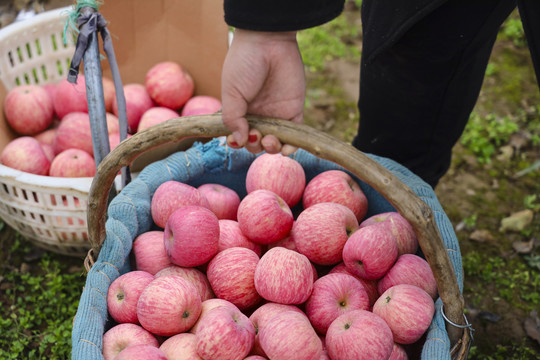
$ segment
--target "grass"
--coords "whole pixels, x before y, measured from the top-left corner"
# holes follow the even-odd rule
[[[328,62],[338,58],[343,59],[359,58],[360,51],[353,41],[359,38],[358,28],[350,24],[345,16],[341,16],[328,23],[321,26],[300,31],[298,35],[298,41],[299,47],[302,53],[304,63],[308,71],[317,72],[324,70]]]
[[[71,273],[61,256],[45,253],[37,262],[31,272],[25,270],[25,261],[21,262],[21,268],[3,272],[1,281],[2,291],[0,314],[0,358],[5,360],[12,359],[69,359],[71,350],[71,338],[72,322],[76,312],[84,280],[80,272]],[[32,249],[32,245],[17,236],[9,251],[12,256],[24,258]]]
[[[524,258],[519,258],[507,259],[474,250],[463,255],[463,265],[465,277],[470,279],[468,287],[465,291],[470,294],[476,294],[473,300],[475,306],[480,306],[483,298],[490,296],[493,301],[506,301],[513,307],[529,311],[540,307],[540,272],[538,268],[530,266]]]

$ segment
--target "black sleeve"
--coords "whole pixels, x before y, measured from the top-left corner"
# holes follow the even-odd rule
[[[345,0],[224,0],[225,22],[230,26],[248,30],[263,31],[291,31],[300,30],[320,25],[333,19],[338,16],[342,12]]]

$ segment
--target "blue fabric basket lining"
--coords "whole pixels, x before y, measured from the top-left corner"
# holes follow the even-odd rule
[[[218,183],[232,188],[242,197],[246,194],[245,185],[245,177],[248,167],[256,156],[244,150],[234,150],[224,145],[223,138],[217,138],[205,143],[195,143],[190,149],[173,154],[166,158],[149,165],[127,186],[113,200],[108,207],[108,219],[106,223],[106,237],[97,260],[88,273],[86,283],[82,293],[72,332],[72,359],[81,360],[103,360],[102,349],[103,334],[113,324],[108,315],[106,298],[109,285],[120,275],[131,270],[129,256],[133,241],[137,236],[152,229],[154,225],[151,218],[150,209],[151,198],[158,186],[165,181],[174,180],[197,186],[206,183]],[[368,155],[385,167],[411,188],[432,210],[455,271],[460,290],[463,291],[462,261],[458,241],[451,223],[431,187],[403,166],[387,158]],[[422,359],[450,360],[450,343],[441,312],[442,301],[438,298],[434,318],[430,326],[422,351]],[[292,156],[304,166],[307,181],[323,171],[334,169],[344,169],[332,162],[321,159],[301,149]],[[368,199],[369,206],[367,216],[389,211],[396,211],[388,201],[372,188],[356,178]]]

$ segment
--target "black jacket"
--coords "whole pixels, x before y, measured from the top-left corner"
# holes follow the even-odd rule
[[[225,20],[228,25],[243,29],[261,31],[289,31],[300,30],[316,26],[331,20],[336,17],[342,12],[345,0],[224,0]]]
[[[224,0],[225,20],[228,25],[244,29],[262,31],[285,31],[300,30],[320,25],[335,18],[342,12],[345,0]],[[447,0],[412,0],[408,1],[396,0],[363,0],[362,5],[362,23],[364,40],[363,57],[367,61],[396,42],[404,33],[427,14],[442,4]],[[537,74],[540,75],[540,0],[504,0],[515,1],[519,8]]]

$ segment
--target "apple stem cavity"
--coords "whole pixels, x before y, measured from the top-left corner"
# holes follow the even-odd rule
[[[184,318],[184,319],[189,317],[190,315],[191,314],[187,311],[186,311],[182,314],[182,318]]]

